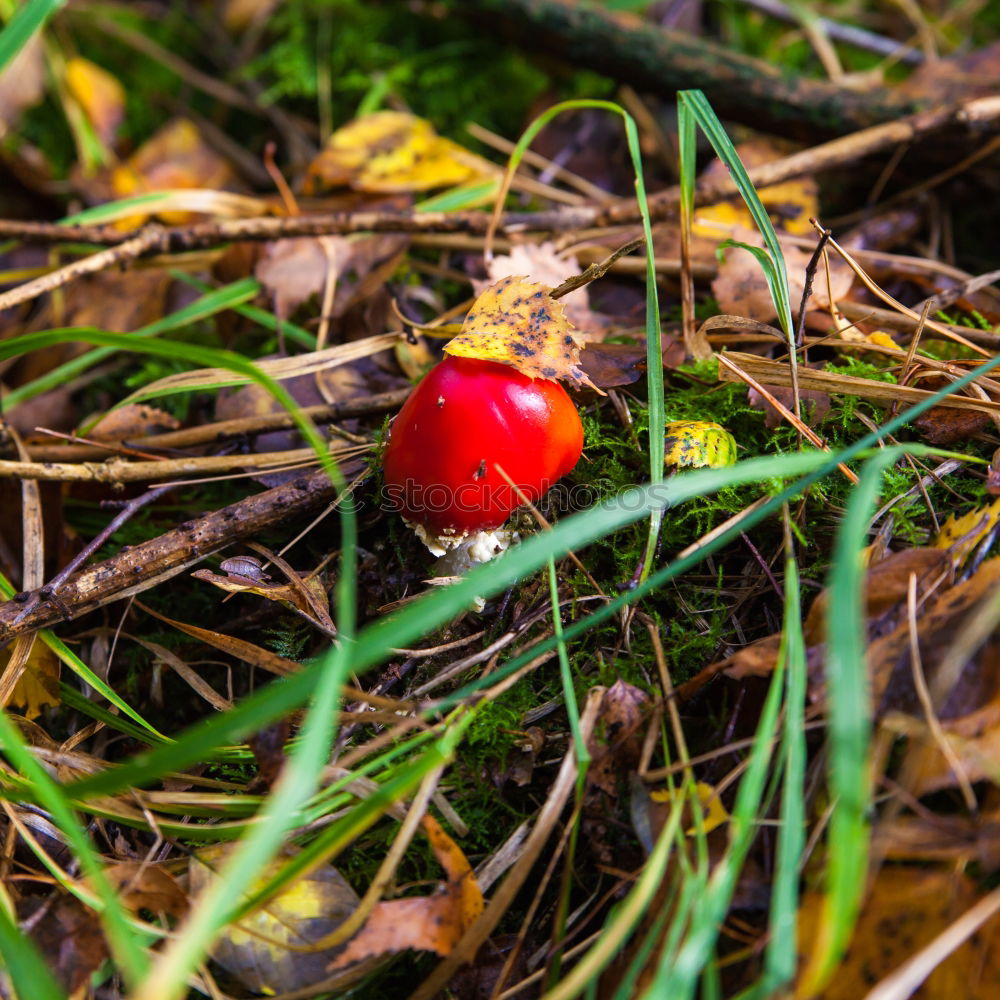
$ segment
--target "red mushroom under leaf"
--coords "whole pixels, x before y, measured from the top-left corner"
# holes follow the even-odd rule
[[[582,452],[583,428],[575,406],[562,386],[550,380],[530,378],[507,365],[496,362],[450,356],[427,374],[393,421],[384,458],[386,498],[409,521],[425,529],[423,536],[436,536],[444,549],[449,539],[498,528],[523,501],[495,467],[500,466],[528,500],[536,502],[555,482],[574,468]]]

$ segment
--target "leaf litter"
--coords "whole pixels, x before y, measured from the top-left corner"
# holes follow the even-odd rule
[[[64,784],[136,764],[200,719],[225,720],[262,686],[307,670],[341,628],[338,510],[353,497],[361,529],[357,611],[364,625],[413,598],[428,573],[424,558],[380,505],[372,455],[386,417],[438,352],[433,344],[404,345],[390,302],[417,331],[465,319],[448,353],[500,361],[530,375],[609,392],[574,394],[587,420],[586,458],[540,516],[553,521],[645,479],[647,357],[638,256],[608,258],[603,277],[556,298],[552,292],[636,237],[635,221],[598,229],[550,222],[613,203],[584,192],[631,188],[621,163],[593,155],[607,122],[580,111],[544,133],[518,177],[538,226],[501,228],[504,251],[483,260],[481,199],[497,186],[503,169],[402,105],[387,77],[393,110],[365,114],[320,134],[277,104],[262,114],[276,134],[321,148],[287,183],[304,198],[295,215],[283,190],[250,188],[225,83],[206,118],[175,103],[154,119],[135,119],[127,67],[86,44],[86,31],[59,14],[58,29],[31,42],[0,77],[5,126],[13,135],[51,86],[76,143],[62,191],[104,213],[108,246],[152,219],[176,241],[138,268],[77,275],[5,315],[3,337],[73,327],[172,340],[172,354],[141,356],[111,350],[99,364],[70,332],[2,369],[4,389],[27,397],[8,411],[23,450],[4,440],[0,560],[6,603],[0,607],[4,703],[35,756]],[[701,864],[718,871],[738,830],[738,792],[766,684],[783,655],[779,533],[758,527],[642,604],[660,643],[649,645],[628,609],[565,644],[573,686],[554,685],[553,654],[533,650],[553,633],[551,594],[533,578],[391,655],[346,687],[322,787],[295,820],[295,843],[254,874],[249,894],[284,874],[333,828],[342,838],[258,907],[222,928],[203,976],[222,976],[233,993],[343,990],[358,977],[408,992],[418,984],[393,958],[410,949],[436,956],[460,999],[569,975],[655,858],[662,831],[677,831],[656,906]],[[977,870],[996,871],[994,787],[1000,750],[996,652],[995,476],[977,469],[996,449],[997,383],[983,376],[965,394],[927,412],[904,433],[970,456],[943,484],[924,469],[893,468],[876,540],[867,551],[864,598],[867,681],[875,710],[874,770],[886,795],[873,819],[875,856],[857,929],[823,997],[863,996],[990,898]],[[841,196],[818,167],[758,191],[780,234],[795,308],[810,280],[797,377],[771,330],[775,309],[754,257],[719,241],[760,242],[741,204],[715,201],[696,209],[691,258],[711,343],[783,405],[737,383],[725,365],[686,363],[678,325],[663,327],[668,460],[713,466],[798,448],[792,411],[837,447],[962,374],[976,362],[939,332],[969,322],[969,342],[990,346],[996,302],[952,263],[913,258],[912,225],[877,206],[881,243],[862,227],[840,241],[870,269],[863,278],[833,249],[810,271],[818,206]],[[99,863],[132,919],[177,934],[229,848],[204,844],[239,837],[287,775],[304,717],[291,710],[268,726],[232,730],[198,761],[72,803],[90,823]],[[8,908],[67,993],[128,996],[110,978],[108,938],[61,830],[37,806],[9,762],[4,773]],[[809,772],[816,777],[827,703],[824,573],[832,530],[849,498],[844,486],[816,488],[792,507],[804,576]],[[777,811],[766,802],[719,941],[720,981],[725,996],[753,983],[766,945]],[[294,467],[268,492],[252,456],[311,456],[276,401],[257,384],[228,391],[227,349],[252,357],[337,439],[347,491]],[[623,532],[553,566],[562,616],[575,623],[643,577],[637,547]],[[444,763],[427,800],[456,836],[425,814],[429,852],[412,845],[356,933],[326,950],[321,942],[357,910],[404,817],[429,745]],[[995,920],[988,918],[930,967],[921,996],[989,995]],[[762,497],[737,490],[669,512],[661,551],[690,551]],[[666,935],[649,910],[598,988],[637,996],[652,981]],[[952,295],[919,339],[877,321],[875,281],[913,312],[927,296]],[[224,29],[248,51],[284,23],[274,3],[229,3]],[[54,162],[27,173],[28,144],[11,153],[35,216],[51,220]],[[256,239],[253,227],[367,213],[371,228]],[[827,899],[811,865],[804,866],[798,919],[803,962]],[[674,222],[656,225],[655,261],[667,302],[682,271]],[[235,243],[178,255],[199,224],[236,218],[247,225]],[[738,146],[747,167],[781,164],[790,152],[764,139]],[[125,467],[158,465],[157,490],[193,469],[150,504]],[[454,201],[436,231],[416,232],[430,192]],[[573,746],[574,698],[601,694],[584,712],[586,743]],[[803,801],[809,834],[821,832],[826,805],[820,793]],[[33,259],[44,271],[70,265],[80,246]],[[471,679],[484,686],[454,703],[431,702],[419,689],[444,697]],[[485,900],[473,868],[509,875]],[[220,484],[205,461],[219,459],[242,477]],[[950,62],[934,78],[968,96]],[[587,765],[576,812],[568,808],[579,763]],[[517,685],[496,672],[516,656],[522,661]],[[220,350],[212,361],[186,356],[184,344]],[[68,464],[94,474],[48,484]],[[700,176],[707,191],[724,177],[718,162]],[[639,116],[646,151],[663,136]],[[669,192],[670,176],[651,165],[649,183]],[[20,282],[16,246],[6,256],[12,284]],[[194,90],[214,86],[180,64]],[[108,204],[162,191],[160,202]],[[516,526],[526,538],[538,524],[525,513]]]

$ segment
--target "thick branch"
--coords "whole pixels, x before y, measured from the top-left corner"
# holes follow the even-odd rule
[[[337,492],[324,471],[317,471],[280,486],[255,495],[200,518],[186,522],[158,537],[121,551],[113,557],[80,571],[62,585],[54,600],[47,600],[44,593],[26,594],[0,605],[0,641],[86,613],[113,601],[142,592],[175,575],[228,544],[259,535],[263,530],[332,501]]]
[[[550,54],[561,53],[576,66],[584,66],[645,91],[672,99],[678,89],[702,88],[720,117],[805,141],[834,136],[889,121],[920,110],[916,102],[899,99],[880,87],[856,93],[826,81],[803,78],[766,62],[735,53],[717,43],[654,25],[636,16],[570,0],[463,0],[457,10],[487,16],[492,30],[498,21],[510,27],[520,43]]]

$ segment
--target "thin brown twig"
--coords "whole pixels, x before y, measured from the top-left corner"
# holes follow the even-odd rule
[[[717,357],[720,364],[725,366],[744,382],[756,391],[788,421],[817,447],[825,451],[831,450],[820,437],[799,418],[751,376],[730,360],[725,353],[720,353]],[[859,481],[857,475],[843,463],[839,463],[838,468],[855,486]]]

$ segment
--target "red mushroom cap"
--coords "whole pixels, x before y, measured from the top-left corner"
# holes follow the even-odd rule
[[[566,391],[556,382],[528,377],[509,366],[495,362],[449,356],[424,377],[392,423],[383,464],[388,502],[410,520],[439,535],[457,535],[500,527],[522,500],[495,468],[498,464],[529,500],[535,502],[560,478],[573,469],[582,453],[583,429],[577,410]]]

